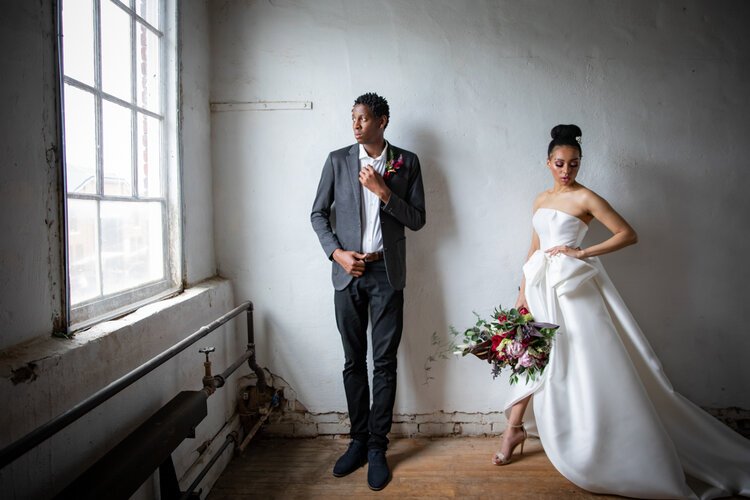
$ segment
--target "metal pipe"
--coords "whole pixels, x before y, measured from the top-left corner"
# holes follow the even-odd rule
[[[243,452],[262,425],[269,417],[271,413],[275,408],[270,402],[266,407],[266,411],[251,429],[240,444],[239,447],[239,453]]]
[[[105,401],[119,392],[227,322],[245,310],[253,310],[251,301],[246,301],[206,326],[204,326],[183,340],[95,393],[91,396],[4,448],[0,452],[0,468],[4,467],[25,453],[41,443]]]
[[[233,431],[228,434],[222,447],[218,450],[207,464],[201,471],[185,492],[181,495],[180,500],[186,500],[190,498],[192,493],[214,464],[231,442],[237,443],[238,437],[236,431]]]
[[[253,310],[253,306],[251,302],[247,312],[247,336],[248,348],[252,347],[252,354],[248,359],[248,364],[257,376],[258,380],[256,385],[258,389],[265,389],[267,386],[265,375],[262,369],[257,363],[255,354]]]
[[[241,356],[229,367],[225,371],[218,375],[214,376],[215,384],[215,388],[223,387],[228,377],[241,366],[252,356],[254,356],[255,352],[254,348],[248,345],[246,352]]]

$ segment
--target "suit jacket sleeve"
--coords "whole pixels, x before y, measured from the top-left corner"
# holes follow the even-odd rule
[[[397,219],[399,222],[413,231],[421,229],[426,223],[425,197],[419,160],[416,155],[411,154],[413,159],[411,167],[409,170],[409,184],[406,196],[402,198],[392,192],[387,204],[382,207],[382,210]]]
[[[335,250],[342,247],[331,226],[331,208],[334,202],[334,192],[335,176],[330,153],[323,168],[319,184],[313,205],[311,215],[311,220],[312,226],[318,237],[322,247],[329,259],[332,259],[332,255]]]

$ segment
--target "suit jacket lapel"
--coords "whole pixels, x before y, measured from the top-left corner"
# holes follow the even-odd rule
[[[359,181],[359,172],[360,168],[359,153],[359,145],[355,144],[350,149],[349,154],[347,157],[347,165],[356,203],[358,209],[357,211],[358,217],[361,217],[361,195],[362,197],[361,185]]]

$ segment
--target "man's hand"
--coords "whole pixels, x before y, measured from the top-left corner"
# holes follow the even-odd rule
[[[363,275],[365,268],[365,262],[362,260],[366,255],[361,253],[339,249],[336,249],[332,255],[333,259],[344,269],[347,274],[355,277],[359,277]]]
[[[390,198],[391,191],[385,183],[383,177],[370,165],[368,165],[359,171],[359,180],[362,185],[376,195],[383,203],[387,203]]]

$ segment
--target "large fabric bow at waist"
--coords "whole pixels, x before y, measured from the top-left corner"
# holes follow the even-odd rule
[[[524,276],[528,287],[539,283],[546,275],[547,285],[554,288],[558,296],[574,291],[583,283],[597,274],[598,270],[595,266],[579,259],[560,254],[553,256],[539,250],[531,256],[523,267]]]

